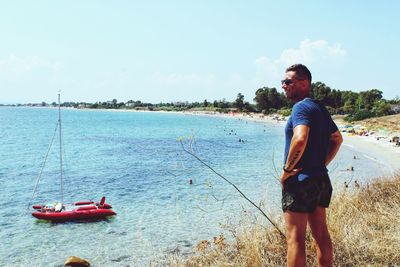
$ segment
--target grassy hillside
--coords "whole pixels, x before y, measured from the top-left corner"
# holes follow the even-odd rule
[[[344,189],[333,198],[328,214],[328,221],[334,244],[334,266],[400,266],[400,174],[393,177],[379,178],[372,183],[360,187],[357,183]],[[203,240],[198,244],[195,252],[188,257],[178,256],[173,256],[168,259],[170,266],[285,266],[286,258],[286,243],[276,230],[263,226],[265,222],[261,224],[252,222],[240,228],[231,228],[233,242],[227,242],[223,236],[215,237],[211,240]],[[316,266],[312,237],[309,233],[307,237],[307,266]],[[284,229],[282,223],[279,228]]]
[[[372,118],[361,121],[359,123],[367,127],[372,130],[376,131],[383,128],[391,132],[396,132],[400,133],[400,114],[396,114],[394,115],[384,116],[382,117]]]

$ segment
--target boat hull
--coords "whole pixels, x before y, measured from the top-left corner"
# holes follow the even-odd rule
[[[33,216],[38,219],[53,221],[63,221],[84,220],[99,219],[103,219],[107,217],[116,215],[116,213],[110,209],[81,209],[79,208],[71,211],[63,211],[59,212],[51,211],[37,211],[32,213],[32,217]]]

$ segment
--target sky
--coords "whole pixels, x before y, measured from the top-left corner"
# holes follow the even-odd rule
[[[79,1],[53,0],[23,1],[1,1],[0,8],[0,103],[32,103],[57,101],[57,94],[60,89],[63,101],[86,102],[106,101],[116,99],[120,102],[131,100],[153,103],[183,101],[226,100],[233,101],[240,92],[246,100],[252,102],[257,89],[264,87],[274,87],[281,91],[280,83],[286,67],[296,63],[306,64],[312,73],[314,82],[321,81],[333,89],[359,91],[378,89],[382,91],[385,99],[392,99],[400,95],[397,83],[400,54],[399,49],[400,1],[390,0],[374,1],[348,0],[328,1],[309,0],[301,1],[249,1],[221,0],[121,1],[91,0]]]

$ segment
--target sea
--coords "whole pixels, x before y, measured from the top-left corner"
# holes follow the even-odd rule
[[[234,184],[240,191],[272,217],[280,215],[280,186],[278,179],[282,165],[284,141],[284,124],[271,122],[256,122],[241,116],[214,116],[161,112],[128,112],[101,110],[62,109],[63,194],[61,190],[59,137],[56,131],[58,119],[58,108],[0,107],[0,266],[62,266],[69,256],[77,256],[88,260],[94,266],[153,266],[164,265],[167,258],[174,254],[189,255],[201,240],[210,240],[222,234],[228,239],[233,229],[242,223],[243,214],[252,214],[252,218],[268,227],[269,223],[230,183]],[[106,220],[57,223],[43,221],[32,217],[32,205],[60,202],[63,195],[65,205],[78,201],[93,200],[98,202],[103,195],[118,215]],[[335,193],[357,181],[361,183],[369,182],[387,168],[384,163],[372,160],[368,155],[359,154],[355,147],[343,146],[334,162],[329,167]],[[348,171],[352,166],[355,171]]]

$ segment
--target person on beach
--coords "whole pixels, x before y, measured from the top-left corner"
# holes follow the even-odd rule
[[[282,192],[282,205],[287,235],[287,266],[305,266],[306,262],[305,244],[307,223],[310,227],[313,237],[316,243],[318,262],[318,266],[332,266],[333,258],[333,248],[326,220],[326,209],[329,205],[332,193],[332,187],[326,166],[331,162],[337,153],[343,140],[341,135],[326,108],[310,97],[312,75],[307,67],[301,64],[296,64],[287,68],[281,84],[287,98],[295,103],[292,109],[292,113],[286,124],[285,133],[285,147],[283,171],[281,176]]]

